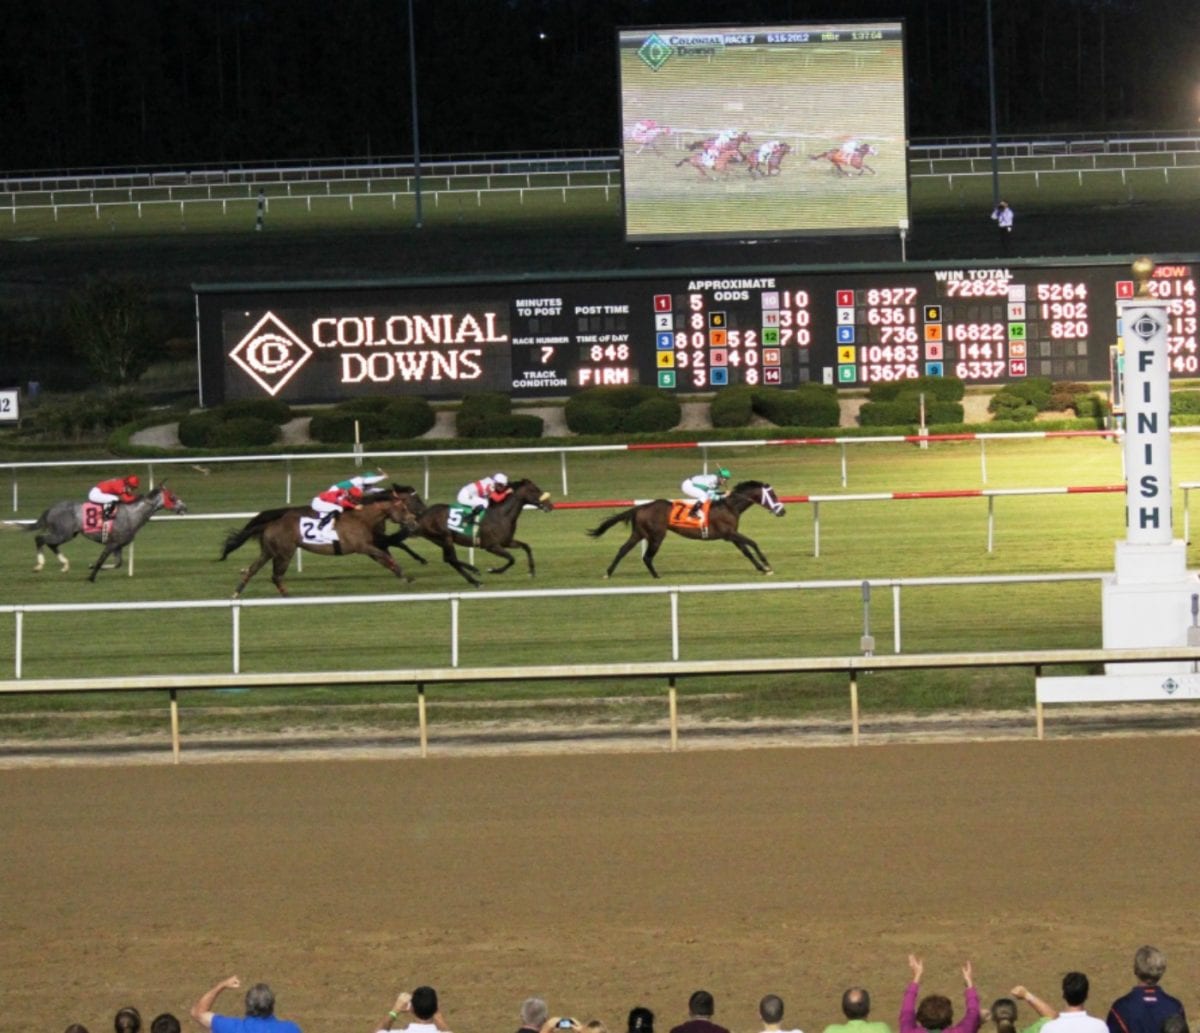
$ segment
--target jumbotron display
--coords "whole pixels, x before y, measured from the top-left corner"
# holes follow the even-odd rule
[[[895,232],[909,218],[903,22],[897,21],[846,23],[636,28],[618,30],[623,146],[623,190],[626,239],[650,241],[705,237],[739,239],[862,232]]]
[[[643,272],[561,280],[512,279],[450,284],[411,281],[364,286],[196,287],[202,404],[267,396],[308,403],[396,393],[449,399],[480,391],[500,391],[519,399],[562,396],[593,386],[642,384],[678,392],[707,392],[738,384],[792,387],[813,382],[852,388],[928,375],[994,384],[1038,375],[1058,380],[1105,381],[1110,377],[1110,351],[1120,340],[1115,303],[1136,290],[1127,265],[1112,265],[940,268],[930,266],[843,272]],[[1149,285],[1152,295],[1170,300],[1171,373],[1180,378],[1200,375],[1197,322],[1197,261],[1158,266]]]

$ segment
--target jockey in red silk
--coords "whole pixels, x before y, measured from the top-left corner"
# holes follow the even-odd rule
[[[140,486],[140,478],[135,474],[130,474],[120,478],[111,479],[100,482],[91,488],[88,495],[89,501],[104,505],[103,519],[108,520],[112,515],[117,503],[131,503],[137,499],[137,490]]]
[[[336,484],[314,497],[311,503],[311,508],[322,516],[318,526],[323,529],[338,514],[348,509],[357,509],[364,493],[361,487],[355,486],[344,488]]]

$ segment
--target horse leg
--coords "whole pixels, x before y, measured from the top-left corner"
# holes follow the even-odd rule
[[[91,566],[88,581],[94,582],[99,571],[112,552],[112,548],[106,545],[103,549],[97,561]]]
[[[486,547],[486,551],[505,560],[502,566],[488,568],[488,573],[493,574],[499,574],[508,570],[515,563],[515,557],[499,544]]]
[[[657,571],[652,561],[661,546],[666,535],[665,530],[647,537],[647,548],[643,558],[643,562],[654,578],[659,579],[661,576]]]
[[[365,549],[365,554],[403,580],[410,583],[413,581],[413,577],[405,575],[402,569],[390,555],[385,550],[372,546]]]
[[[283,579],[289,567],[295,550],[289,552],[275,555],[272,560],[273,565],[272,580],[281,596],[285,596],[289,594]]]
[[[241,571],[240,580],[233,594],[233,598],[240,598],[249,581],[265,564],[269,558],[267,553],[264,550],[255,561],[249,566]]]
[[[393,546],[400,548],[416,561],[424,565],[428,563],[428,560],[416,552],[405,543],[405,539],[410,536],[410,532],[402,530],[390,535],[385,536],[383,546],[385,550]]]
[[[619,563],[638,542],[642,540],[643,536],[638,530],[634,529],[628,539],[618,550],[613,560],[607,569],[605,575],[605,580],[611,577]]]
[[[530,577],[535,576],[535,565],[532,550],[527,544],[519,540],[513,539],[508,543],[510,547],[515,546],[523,550],[526,555],[529,568],[529,573]]]
[[[475,587],[481,587],[481,582],[470,571],[478,571],[473,565],[463,562],[458,559],[456,551],[451,541],[444,541],[443,546],[443,560],[460,574],[466,580]]]
[[[118,569],[122,566],[123,558],[123,547],[118,546],[112,550],[112,565],[108,569]]]
[[[771,574],[773,571],[767,559],[755,541],[742,534],[734,532],[728,538],[758,570],[765,574]]]

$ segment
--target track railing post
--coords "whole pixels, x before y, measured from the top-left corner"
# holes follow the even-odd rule
[[[420,755],[423,759],[428,757],[428,733],[425,690],[423,683],[417,683],[417,691]]]
[[[450,599],[451,615],[451,667],[459,667],[459,606],[460,602],[459,597],[455,596]]]
[[[236,674],[240,673],[240,620],[241,606],[239,601],[235,600],[231,607],[231,653],[232,673]]]
[[[851,717],[852,746],[859,746],[859,703],[857,679],[855,672],[851,669],[850,674],[849,689]]]
[[[674,676],[669,681],[668,701],[669,719],[670,752],[678,752],[678,717],[677,694]]]
[[[23,656],[23,635],[24,611],[19,607],[14,611],[15,625],[14,662],[14,677],[19,680],[22,676]]]
[[[180,742],[180,729],[177,690],[172,687],[169,691],[170,701],[170,714],[171,736],[173,761],[177,766],[180,762],[181,747]]]

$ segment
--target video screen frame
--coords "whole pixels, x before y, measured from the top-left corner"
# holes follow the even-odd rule
[[[707,239],[745,240],[850,234],[894,234],[911,222],[907,153],[908,126],[904,19],[881,19],[763,24],[618,27],[617,32],[622,145],[622,202],[626,241],[643,242]]]

